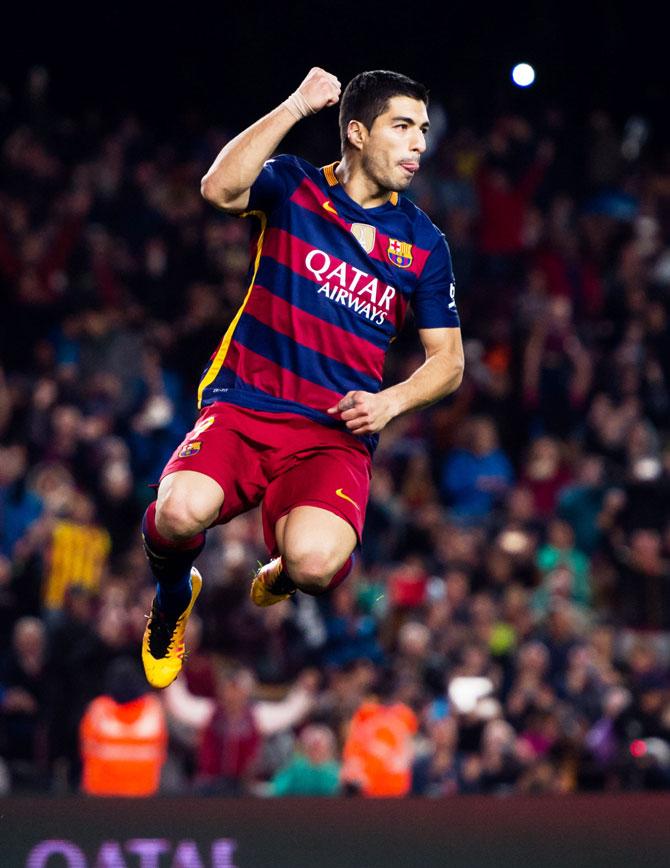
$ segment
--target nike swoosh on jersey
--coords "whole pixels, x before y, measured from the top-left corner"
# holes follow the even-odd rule
[[[353,504],[358,511],[360,511],[358,504],[346,494],[344,493],[342,488],[336,489],[336,495],[348,501]]]
[[[331,213],[337,216],[337,212],[336,210],[331,203],[330,200],[327,200],[322,203],[322,207],[330,213]]]

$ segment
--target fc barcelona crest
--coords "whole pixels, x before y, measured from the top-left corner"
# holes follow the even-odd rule
[[[194,441],[184,445],[178,454],[178,457],[183,458],[190,457],[200,451],[202,445],[202,441]]]
[[[389,260],[395,265],[400,268],[407,268],[411,266],[413,260],[412,251],[412,245],[406,242],[403,242],[396,239],[389,238],[389,243],[387,253]]]
[[[373,250],[376,236],[376,230],[374,226],[368,224],[356,223],[351,224],[351,232],[364,249],[368,254]]]

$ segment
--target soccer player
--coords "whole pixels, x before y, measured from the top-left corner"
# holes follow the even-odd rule
[[[314,67],[290,98],[227,143],[201,182],[206,201],[230,214],[253,217],[256,228],[245,299],[206,368],[198,390],[200,417],[163,470],[156,503],[150,504],[143,521],[143,536],[157,590],[143,639],[142,655],[148,682],[157,687],[167,686],[181,670],[186,622],[203,583],[192,563],[203,548],[206,530],[262,503],[263,533],[272,559],[257,571],[251,587],[252,602],[263,607],[286,599],[298,590],[315,595],[335,588],[351,570],[353,551],[360,541],[368,496],[372,454],[380,432],[395,416],[429,405],[455,390],[462,380],[463,356],[450,255],[444,236],[416,206],[400,196],[419,169],[429,125],[426,88],[403,75],[387,71],[364,72],[354,78],[343,92],[340,109],[341,160],[319,169],[296,156],[271,156],[289,130],[304,118],[338,102],[341,88],[336,76]],[[381,390],[384,356],[402,323],[411,305],[427,359],[406,381]]]

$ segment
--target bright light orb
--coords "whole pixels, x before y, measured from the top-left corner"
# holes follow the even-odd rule
[[[535,70],[530,64],[524,63],[518,63],[513,69],[511,75],[515,84],[520,87],[528,87],[535,81]]]

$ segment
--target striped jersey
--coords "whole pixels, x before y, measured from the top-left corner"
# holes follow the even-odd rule
[[[347,427],[325,412],[351,390],[380,391],[386,352],[402,325],[410,304],[418,329],[459,326],[450,253],[444,236],[416,205],[394,192],[384,205],[365,210],[347,195],[335,176],[336,163],[319,169],[295,156],[281,155],[267,161],[251,189],[248,210],[243,214],[257,219],[247,293],[241,306],[205,370],[198,391],[199,407],[222,401],[265,411],[298,413],[330,427]],[[373,450],[378,435],[360,438]]]

